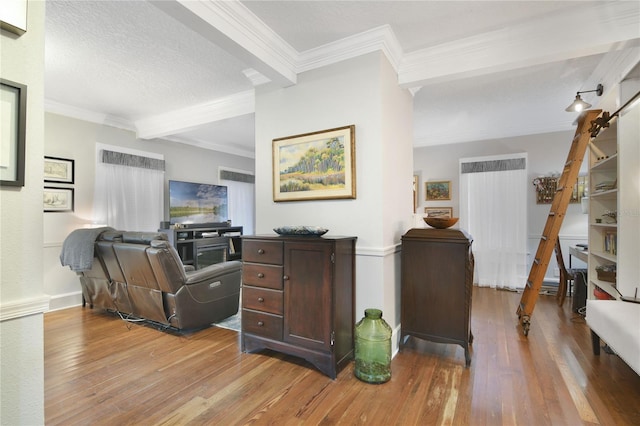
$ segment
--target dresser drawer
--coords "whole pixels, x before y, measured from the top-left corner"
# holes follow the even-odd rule
[[[283,267],[281,266],[250,263],[245,262],[243,265],[242,276],[243,284],[253,286],[270,288],[280,290],[283,288]]]
[[[242,314],[242,328],[243,332],[249,333],[279,341],[282,340],[283,318],[282,316],[247,309],[243,309]]]
[[[261,263],[265,263],[278,265],[282,265],[283,261],[283,241],[269,241],[261,240],[243,239],[242,260],[246,262]]]
[[[244,308],[261,311],[282,315],[283,311],[283,291],[244,286],[242,292],[242,299],[243,297],[242,305]]]

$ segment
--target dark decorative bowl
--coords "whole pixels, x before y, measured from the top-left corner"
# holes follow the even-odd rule
[[[448,228],[452,226],[458,222],[459,218],[452,218],[432,217],[426,216],[428,217],[424,217],[424,221],[429,225],[434,228],[440,229],[444,229]]]
[[[329,229],[313,226],[284,226],[282,227],[274,228],[274,232],[280,235],[285,235],[308,236],[320,236],[325,234]]]

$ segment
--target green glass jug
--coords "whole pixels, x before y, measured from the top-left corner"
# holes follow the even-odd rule
[[[368,383],[383,383],[387,381],[391,378],[391,340],[392,332],[391,328],[382,317],[382,311],[378,309],[366,309],[364,317],[355,325],[355,366],[354,373],[357,378]]]

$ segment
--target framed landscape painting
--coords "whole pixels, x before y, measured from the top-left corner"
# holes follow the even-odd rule
[[[450,200],[451,198],[450,188],[451,182],[449,181],[432,181],[430,182],[426,182],[425,185],[426,201],[444,200]]]
[[[273,139],[273,198],[275,202],[290,201],[333,199],[356,199],[355,148],[355,125],[348,126],[281,138]]]

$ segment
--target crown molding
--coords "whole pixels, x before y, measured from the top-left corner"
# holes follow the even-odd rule
[[[226,97],[213,100],[209,102],[173,111],[139,119],[135,123],[138,137],[144,139],[157,138],[189,130],[201,125],[246,114],[255,113],[255,98],[254,91],[250,90]]]
[[[319,68],[376,51],[382,51],[388,59],[393,67],[397,72],[402,59],[403,53],[402,49],[393,31],[389,25],[385,25],[329,43],[300,53],[296,69],[298,73]]]
[[[47,99],[44,99],[44,110],[47,112],[69,117],[93,123],[106,125],[126,130],[135,131],[135,124],[125,118],[102,113],[99,113],[85,109],[61,103]]]

